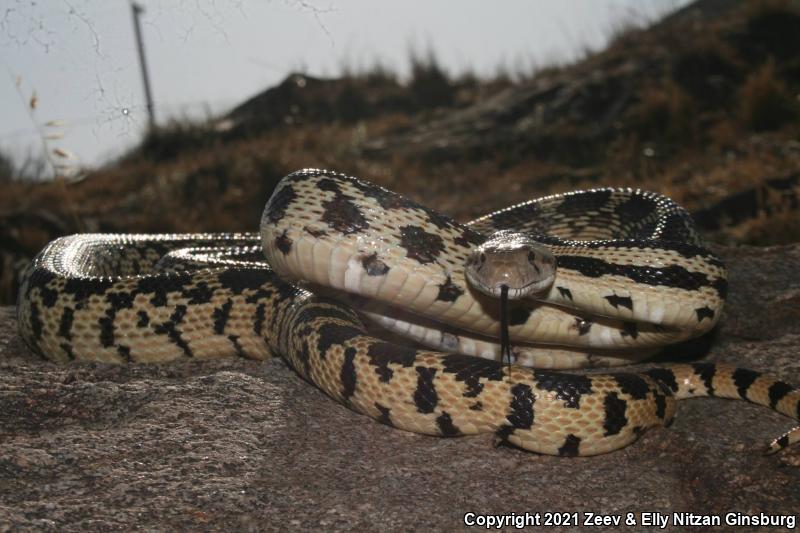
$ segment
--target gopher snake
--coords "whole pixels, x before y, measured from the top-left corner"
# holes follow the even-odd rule
[[[253,250],[259,236],[248,234],[134,235],[76,235],[51,242],[34,261],[23,280],[18,307],[20,333],[34,350],[51,359],[150,362],[235,355],[256,358],[280,355],[304,378],[352,409],[404,430],[443,436],[493,432],[502,440],[535,452],[564,455],[591,455],[611,451],[632,442],[644,429],[671,421],[676,399],[708,395],[746,399],[798,418],[800,393],[790,385],[753,371],[717,364],[677,365],[643,372],[579,375],[500,364],[493,339],[499,323],[493,305],[464,282],[464,266],[469,252],[486,240],[485,233],[500,228],[531,232],[557,258],[558,268],[552,288],[537,301],[521,301],[511,312],[511,330],[519,361],[562,367],[623,364],[656,347],[706,332],[717,322],[727,286],[723,264],[700,245],[687,214],[664,196],[625,189],[600,189],[548,197],[500,211],[464,225],[380,187],[329,171],[305,170],[287,176],[279,183],[263,214],[260,238],[268,264]],[[416,349],[370,337],[352,307],[341,303],[342,293],[384,324],[413,334],[420,341],[489,358]],[[772,442],[772,450],[785,446],[799,438],[795,430]]]

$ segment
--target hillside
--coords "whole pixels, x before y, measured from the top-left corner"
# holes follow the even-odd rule
[[[795,2],[723,2],[702,0],[648,28],[621,32],[606,49],[568,67],[545,69],[528,80],[449,78],[432,59],[417,59],[410,82],[401,83],[392,73],[379,69],[335,79],[320,79],[300,74],[289,75],[284,82],[242,103],[227,115],[203,124],[171,124],[149,135],[135,151],[76,183],[0,182],[0,303],[13,301],[16,271],[48,241],[61,234],[86,231],[139,232],[239,231],[256,229],[262,208],[278,178],[300,167],[330,167],[375,181],[464,220],[514,202],[554,192],[603,185],[627,185],[665,192],[691,209],[710,240],[723,243],[778,244],[800,240],[800,199],[800,13]]]

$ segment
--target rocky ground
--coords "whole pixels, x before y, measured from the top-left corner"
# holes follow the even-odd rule
[[[589,458],[560,458],[536,455],[509,447],[493,447],[491,435],[448,439],[415,435],[384,426],[335,403],[301,379],[279,359],[265,363],[244,360],[188,361],[167,365],[52,364],[32,356],[17,335],[13,307],[0,308],[0,531],[129,530],[394,530],[425,529],[446,531],[463,528],[465,513],[596,512],[625,517],[626,513],[681,511],[722,515],[729,512],[783,514],[800,510],[800,446],[769,457],[760,453],[767,441],[791,427],[793,422],[762,407],[732,401],[700,399],[681,403],[673,426],[648,432],[635,444],[611,454]],[[800,244],[767,248],[716,248],[729,266],[731,279],[729,306],[705,360],[732,362],[800,383]],[[666,358],[683,359],[684,351],[675,349]],[[659,530],[655,526],[631,528],[641,531]],[[594,530],[618,530],[614,525]]]

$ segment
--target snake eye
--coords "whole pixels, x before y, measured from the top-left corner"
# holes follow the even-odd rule
[[[532,263],[535,261],[536,257],[535,253],[533,251],[529,251],[528,256],[528,261]]]
[[[480,264],[484,264],[486,260],[486,256],[485,253],[481,253],[480,258],[479,256]]]

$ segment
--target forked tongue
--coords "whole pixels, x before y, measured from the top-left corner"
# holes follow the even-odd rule
[[[504,284],[501,286],[500,307],[501,345],[501,362],[506,357],[507,357],[509,368],[511,364],[511,349],[509,331],[509,323],[508,286]]]

